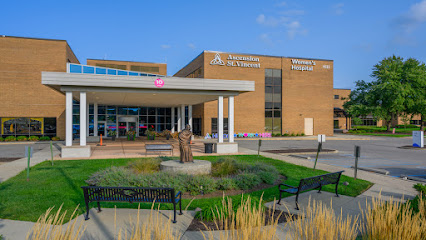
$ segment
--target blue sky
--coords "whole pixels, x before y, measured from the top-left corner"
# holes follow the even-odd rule
[[[334,60],[334,87],[339,88],[353,88],[355,80],[371,80],[370,76],[373,65],[385,57],[395,54],[405,58],[414,57],[426,63],[426,0],[382,1],[316,1],[312,0],[300,1],[220,1],[106,1],[2,1],[0,3],[0,35],[63,39],[67,40],[81,62],[85,63],[87,58],[157,62],[166,62],[168,66],[168,74],[172,75],[189,62],[204,50],[211,50],[259,54],[330,59]]]

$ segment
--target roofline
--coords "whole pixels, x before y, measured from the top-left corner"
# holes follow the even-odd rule
[[[332,89],[341,90],[352,90],[349,88],[334,88]]]
[[[27,39],[40,40],[55,41],[63,41],[67,42],[67,40],[57,39],[40,38],[29,37],[13,36],[4,35],[0,35],[0,37],[18,38]]]
[[[311,58],[300,57],[284,56],[269,55],[259,54],[242,53],[230,52],[215,51],[209,50],[204,50],[203,52],[221,53],[226,53],[242,55],[260,56],[264,57],[268,57],[285,58],[289,58],[304,59],[309,60],[326,61],[335,61],[330,59]]]
[[[162,63],[150,62],[134,61],[118,60],[111,60],[101,59],[91,58],[87,58],[86,61],[89,60],[93,60],[108,61],[124,62],[144,63],[159,64],[163,64],[167,65],[167,63]]]
[[[185,68],[190,64],[196,59],[202,55],[203,55],[205,51],[203,51],[194,58],[190,61],[184,66],[180,69],[174,74],[172,76],[176,75],[177,74]]]

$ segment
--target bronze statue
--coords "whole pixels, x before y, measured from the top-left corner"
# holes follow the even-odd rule
[[[179,142],[180,156],[180,163],[184,163],[193,162],[193,158],[192,151],[190,145],[192,134],[190,125],[186,125],[185,129],[181,131],[178,135]]]

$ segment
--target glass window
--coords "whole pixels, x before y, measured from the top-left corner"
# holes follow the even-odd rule
[[[268,132],[272,132],[272,118],[265,118],[265,131]]]
[[[94,121],[94,115],[89,115],[89,123],[92,123],[93,125]]]
[[[80,112],[80,106],[78,105],[73,105],[73,114],[79,114]]]
[[[272,69],[265,69],[265,77],[273,77],[273,73]]]
[[[171,115],[171,108],[166,108],[166,115],[169,116]]]
[[[275,118],[280,118],[281,116],[281,111],[274,111],[274,120],[275,122]]]
[[[42,118],[30,118],[30,134],[33,135],[39,135],[43,134],[43,123],[44,119]]]
[[[143,107],[139,109],[140,113],[140,115],[147,115],[147,108],[145,107]]]
[[[136,107],[129,107],[128,110],[128,114],[131,115],[138,115],[138,108]]]
[[[281,93],[281,88],[277,87],[274,87],[273,90],[274,94],[280,93],[279,94]]]
[[[275,93],[273,96],[273,102],[281,104],[281,94]]]
[[[106,120],[106,116],[104,115],[98,115],[98,121],[105,121]]]
[[[148,119],[148,123],[151,124],[155,123],[156,121],[156,117],[154,116],[149,116]]]
[[[265,117],[272,117],[272,111],[265,111]]]
[[[29,124],[29,119],[27,118],[17,118],[15,119],[16,123],[16,135],[29,135],[30,131]]]
[[[143,124],[146,124],[147,122],[147,116],[140,116],[139,118],[139,122]]]
[[[96,74],[106,74],[107,70],[103,68],[96,68]]]
[[[281,96],[282,89],[281,84],[282,86],[282,73],[281,69],[265,69],[265,131],[269,131],[273,133],[281,133],[281,122],[282,94]],[[271,111],[273,109],[276,111]]]
[[[89,114],[94,114],[94,105],[93,104],[89,104]]]
[[[109,69],[107,71],[108,76],[109,75],[117,75],[117,70]]]
[[[140,74],[133,72],[129,72],[129,75],[132,76],[138,76]]]
[[[334,99],[339,99],[339,95],[334,95]]]
[[[275,109],[281,109],[281,103],[279,102],[275,102],[274,104],[273,102],[274,108]]]
[[[272,93],[273,91],[273,87],[271,86],[265,86],[265,93]]]
[[[273,94],[271,93],[265,93],[265,101],[268,102],[272,102],[273,100]]]
[[[271,102],[265,102],[265,109],[272,109],[273,103]]]
[[[94,67],[88,66],[83,66],[83,73],[92,74],[94,73]]]
[[[2,135],[15,135],[16,125],[15,118],[1,118],[2,124]]]
[[[79,65],[70,64],[70,73],[82,73],[82,67],[83,66]]]
[[[80,124],[80,116],[78,115],[73,115],[73,124]]]
[[[158,116],[157,119],[157,123],[164,123],[165,121],[165,117],[163,116]]]
[[[92,125],[89,125],[89,136],[94,136],[94,125],[90,124]]]
[[[116,123],[116,115],[108,115],[107,118],[107,123]]]
[[[158,108],[157,110],[157,114],[160,115],[165,115],[165,108]]]
[[[281,78],[273,78],[273,84],[276,86],[281,86]]]
[[[118,75],[128,75],[126,71],[118,70]]]
[[[281,69],[272,69],[274,79],[275,78],[281,78]]]
[[[114,106],[108,106],[107,109],[107,114],[110,115],[115,115],[116,113],[116,107]]]
[[[121,115],[127,115],[127,107],[118,107],[118,114]]]
[[[273,85],[273,79],[275,78],[269,77],[265,77],[265,85]]]
[[[274,118],[273,121],[273,132],[276,133],[281,133],[281,119],[279,118]]]
[[[148,115],[156,115],[156,108],[148,108]]]
[[[106,114],[106,107],[103,105],[98,105],[98,114]]]
[[[56,118],[44,118],[44,133],[45,135],[56,136]]]

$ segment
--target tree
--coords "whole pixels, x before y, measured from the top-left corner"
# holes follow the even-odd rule
[[[426,119],[426,65],[413,58],[405,60],[404,66],[403,77],[407,82],[410,86],[410,92],[405,102],[407,114],[410,114],[411,118],[415,115],[420,115],[421,117],[420,126],[421,124],[421,130],[424,131],[424,122]]]
[[[349,96],[349,100],[343,105],[349,116],[353,117],[366,116],[370,114],[377,120],[385,120],[388,132],[391,127],[395,125],[395,120],[404,113],[412,116],[419,113],[424,121],[426,114],[426,68],[424,64],[416,60],[411,58],[405,61],[401,57],[393,56],[384,59],[373,67],[373,71],[371,75],[374,79],[372,82],[368,83],[364,81],[357,81],[355,89]]]

